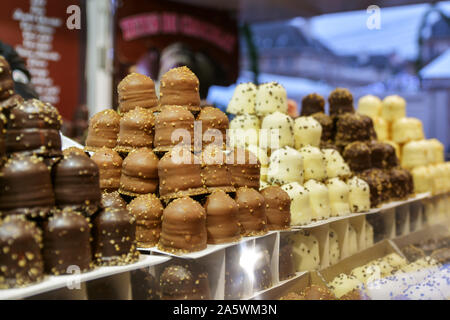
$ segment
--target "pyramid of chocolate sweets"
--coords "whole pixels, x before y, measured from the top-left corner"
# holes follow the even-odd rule
[[[200,106],[199,79],[186,66],[170,70],[161,77],[159,98],[156,96],[155,83],[148,77],[135,73],[129,74],[118,85],[119,104],[118,111],[106,110],[94,115],[90,121],[85,150],[93,152],[92,159],[99,167],[100,186],[104,205],[124,207],[136,218],[136,235],[139,247],[157,247],[161,250],[178,254],[206,249],[207,245],[238,241],[241,237],[266,233],[270,229],[284,229],[290,226],[289,197],[281,188],[275,187],[263,194],[258,192],[260,181],[260,162],[253,153],[242,148],[227,148],[227,133],[229,122],[227,115],[217,108],[210,106]]]
[[[126,264],[135,261],[138,256],[135,240],[135,221],[125,208],[111,210],[102,208],[98,166],[82,149],[70,148],[62,152],[60,130],[62,121],[57,109],[50,104],[36,99],[24,100],[14,93],[10,68],[7,62],[0,55],[0,166],[0,266],[0,289],[4,289],[25,286],[43,279],[45,274],[61,275],[67,273],[67,268],[72,265],[77,265],[81,271],[87,271],[98,265]]]

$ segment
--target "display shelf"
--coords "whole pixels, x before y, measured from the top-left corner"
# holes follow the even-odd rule
[[[141,255],[139,261],[135,263],[123,266],[100,267],[85,273],[71,275],[51,276],[45,276],[45,278],[42,282],[22,288],[8,289],[0,290],[0,300],[21,299],[37,295],[54,290],[76,286],[76,284],[82,283],[93,280],[128,272],[134,270],[152,266],[163,263],[170,260],[171,257],[154,255]]]
[[[282,287],[289,284],[289,283],[297,281],[299,278],[308,273],[308,271],[305,271],[301,272],[296,272],[296,274],[292,277],[288,279],[279,282],[275,285],[267,289],[256,292],[250,297],[249,296],[248,300],[259,300],[258,298],[262,295],[268,294],[269,292],[277,290],[280,287]]]

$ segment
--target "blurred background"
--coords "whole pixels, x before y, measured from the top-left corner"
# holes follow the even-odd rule
[[[64,119],[64,134],[83,143],[89,116],[101,110],[117,106],[116,86],[126,74],[133,71],[148,75],[157,82],[160,76],[169,69],[181,65],[188,65],[199,76],[201,96],[204,102],[225,109],[237,83],[251,81],[258,83],[277,81],[287,89],[288,96],[299,104],[305,94],[316,92],[325,96],[337,86],[350,88],[356,103],[358,98],[369,93],[382,97],[392,94],[399,94],[407,100],[407,115],[421,119],[427,137],[440,139],[450,152],[450,1],[390,0],[385,1],[303,0],[235,0],[219,1],[197,0],[17,0],[3,3],[0,15],[0,37],[2,54],[7,54],[13,62],[22,59],[25,71],[18,62],[14,78],[17,83],[27,83],[40,98],[57,106]],[[9,44],[16,55],[7,50]]]

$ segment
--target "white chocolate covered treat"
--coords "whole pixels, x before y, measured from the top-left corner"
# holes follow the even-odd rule
[[[242,83],[237,85],[234,92],[233,96],[228,105],[226,111],[231,114],[255,114],[255,102],[256,98],[257,88],[253,83]]]
[[[363,283],[356,278],[356,277],[342,273],[337,276],[330,282],[329,281],[328,285],[331,290],[336,296],[338,299],[345,295],[346,294],[356,289],[356,290],[360,290],[362,288],[363,284]]]
[[[365,243],[366,247],[364,248],[368,248],[374,245],[374,230],[372,225],[366,220],[365,225]]]
[[[327,174],[324,154],[322,152],[319,148],[311,146],[304,146],[299,151],[303,157],[304,179],[306,181],[312,179],[319,180],[317,181],[322,181],[327,178]]]
[[[349,188],[347,184],[339,178],[333,178],[328,180],[327,180],[326,184],[328,189],[331,211],[331,216],[333,217],[338,216],[342,216],[346,215],[350,213],[349,196]]]
[[[283,185],[281,188],[288,193],[291,200],[290,208],[291,218],[291,225],[303,225],[307,224],[311,222],[313,218],[313,214],[312,210],[310,206],[309,191],[302,186],[298,182],[293,182]]]
[[[337,177],[344,178],[351,176],[351,171],[348,165],[338,151],[334,149],[321,149],[325,159],[326,169],[328,178],[333,178]]]
[[[431,151],[430,145],[424,140],[417,141],[411,141],[405,144],[402,149],[401,165],[403,168],[410,169],[415,167],[427,165],[429,156],[428,155]]]
[[[277,111],[273,113],[266,115],[263,119],[261,126],[261,130],[266,130],[267,134],[265,135],[266,139],[261,138],[260,144],[263,149],[276,149],[281,148],[285,146],[294,147],[294,133],[293,129],[294,125],[294,120],[290,116]]]
[[[299,184],[303,184],[303,158],[300,152],[292,148],[288,147],[284,147],[273,152],[270,157],[269,164],[269,168],[267,174],[267,180],[270,184],[283,185],[287,183],[294,182],[298,182]]]
[[[420,271],[425,271],[430,274],[431,273],[435,272],[440,266],[440,265],[436,260],[429,257],[423,257],[413,262],[408,264],[402,265],[399,269],[400,272],[410,273]]]
[[[433,184],[432,177],[429,170],[428,166],[420,166],[414,168],[410,171],[412,175],[413,179],[414,188],[414,192],[417,193],[432,192],[433,188]]]
[[[318,270],[320,266],[319,244],[317,238],[313,235],[307,231],[302,230],[290,236],[293,241],[293,251],[294,261],[296,268],[297,272]]]
[[[310,204],[315,220],[320,220],[329,218],[331,214],[331,210],[329,200],[328,189],[326,185],[313,179],[306,181],[304,186],[309,192]]]
[[[395,272],[408,264],[407,260],[396,253],[391,253],[383,257],[372,262],[372,264],[379,267],[380,268],[381,276],[384,277],[391,275]]]
[[[310,146],[319,147],[321,139],[322,127],[320,123],[311,116],[303,116],[295,119],[294,129],[295,147],[297,149],[310,145]]]
[[[260,179],[266,181],[267,181],[267,174],[269,163],[269,158],[267,155],[266,151],[262,149],[255,145],[250,145],[246,147],[246,149],[253,153],[258,159],[261,165],[260,174]]]
[[[380,269],[373,264],[369,263],[362,266],[353,269],[350,274],[356,278],[361,282],[366,284],[367,283],[381,278],[381,274]]]
[[[445,161],[444,150],[444,145],[438,140],[434,138],[426,140],[431,147],[431,151],[428,155],[429,159],[428,160],[429,163],[434,164],[441,163]]]
[[[387,121],[384,118],[380,117],[376,117],[372,119],[373,121],[374,129],[377,135],[377,140],[384,141],[389,139],[389,129]]]
[[[384,119],[391,122],[396,120],[402,118],[406,117],[406,101],[401,97],[397,95],[391,95],[386,97],[385,97],[382,102],[382,106],[381,115]]]
[[[340,261],[340,250],[338,234],[337,235],[336,231],[330,228],[329,231],[329,261],[330,265],[334,265]]]
[[[263,117],[269,114],[273,113],[277,111],[287,114],[288,107],[287,100],[287,94],[285,88],[281,84],[274,82],[270,82],[259,85],[256,96],[255,111],[259,117]]]
[[[250,145],[258,145],[259,137],[260,125],[260,121],[258,117],[251,115],[243,114],[245,115],[237,115],[234,119],[230,121],[229,129],[227,132],[227,140],[229,141],[229,145],[233,147],[244,147]]]
[[[392,125],[392,140],[397,143],[402,144],[411,141],[421,140],[424,139],[424,134],[423,130],[422,123],[419,119],[410,117],[408,118],[401,118],[394,121]]]
[[[381,115],[382,103],[381,99],[379,97],[372,95],[369,94],[359,98],[358,103],[357,112],[368,116],[372,118],[373,118],[377,117]]]
[[[355,177],[351,178],[347,183],[349,187],[349,199],[350,209],[352,213],[365,212],[370,210],[370,188],[368,184],[363,180],[355,176]]]
[[[357,233],[354,227],[349,223],[348,226],[348,252],[350,256],[357,253],[358,251],[358,240]]]

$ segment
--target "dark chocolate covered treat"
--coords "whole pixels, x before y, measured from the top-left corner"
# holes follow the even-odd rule
[[[254,189],[245,187],[240,187],[236,193],[236,200],[239,209],[238,214],[238,220],[241,227],[241,234],[244,236],[251,236],[265,234],[267,231],[267,219],[265,211],[265,199],[259,192]]]
[[[367,182],[370,188],[370,199],[372,208],[376,207],[380,204],[389,200],[392,191],[392,187],[389,175],[381,169],[373,168],[364,171],[358,174],[358,177]]]
[[[357,141],[369,141],[373,139],[373,124],[369,117],[356,113],[347,113],[338,116],[336,123],[336,129],[335,142],[339,147],[343,148],[352,142]]]
[[[323,285],[318,285],[312,284],[306,288],[302,291],[300,295],[302,296],[303,300],[336,300],[336,298],[332,292],[325,286]]]
[[[247,274],[240,264],[241,256],[242,252],[241,250],[241,246],[234,246],[226,248],[225,256],[225,299],[240,299],[244,298],[245,290],[245,283],[247,279]]]
[[[160,300],[160,290],[159,283],[155,277],[149,272],[148,268],[141,269],[130,271],[131,282],[132,296],[132,300]]]
[[[136,238],[138,247],[148,248],[157,245],[160,237],[163,211],[163,206],[158,198],[153,194],[147,194],[145,195],[141,195],[134,199],[128,204],[127,209],[136,219]]]
[[[159,191],[161,199],[181,198],[180,197],[197,195],[207,193],[207,190],[204,186],[204,181],[202,177],[201,164],[201,160],[197,157],[187,148],[174,148],[163,156],[158,163]]]
[[[302,98],[301,111],[301,116],[309,116],[313,114],[321,112],[322,113],[326,112],[325,111],[325,102],[324,98],[320,95],[316,93],[312,93],[307,95]]]
[[[10,114],[11,109],[18,105],[23,103],[24,101],[25,100],[21,96],[17,94],[13,94],[13,95],[6,99],[7,100],[0,101],[0,113],[3,113],[8,119]]]
[[[117,112],[111,109],[107,109],[102,111],[95,114],[89,121],[88,135],[87,136],[85,149],[88,151],[95,151],[99,148],[106,147],[110,148],[114,148],[117,142],[117,138],[120,128],[120,117]]]
[[[92,248],[94,256],[94,262],[98,265],[123,265],[132,263],[138,260],[139,254],[136,248],[136,222],[134,217],[125,209],[108,207],[93,217],[93,241]]]
[[[329,106],[329,112],[331,116],[335,116],[346,113],[354,113],[353,101],[353,97],[349,90],[345,88],[337,88],[331,92],[328,98]]]
[[[188,148],[193,148],[194,130],[194,115],[185,107],[176,105],[174,106],[165,106],[160,113],[156,115],[155,124],[155,130],[154,141],[153,143],[155,151],[168,151],[175,146],[180,146],[182,145]]]
[[[90,231],[89,220],[80,213],[75,211],[67,210],[56,213],[43,223],[43,252],[44,264],[46,273],[57,275],[64,275],[70,273],[69,267],[73,265],[77,266],[81,272],[87,271],[93,267],[90,240]]]
[[[155,193],[158,188],[158,163],[159,161],[156,155],[148,148],[140,148],[129,153],[122,164],[119,193],[131,196],[137,196],[142,194]]]
[[[122,116],[120,120],[120,128],[117,140],[117,144],[114,150],[121,152],[129,152],[139,148],[146,147],[151,148],[153,144],[153,128],[155,121],[153,114],[153,112],[148,109],[137,107]]]
[[[353,172],[359,172],[363,171],[372,167],[371,160],[371,151],[367,144],[363,142],[356,141],[346,146],[342,154],[345,161]]]
[[[423,250],[411,244],[406,246],[401,249],[402,252],[409,262],[414,262],[419,259],[425,257],[425,254]]]
[[[52,186],[50,171],[41,159],[35,156],[16,155],[9,159],[4,166],[0,170],[0,212],[4,215],[15,213],[19,213],[34,217],[47,215],[50,210],[55,204],[55,199]]]
[[[14,83],[10,66],[8,62],[4,57],[0,55],[0,101],[3,100],[7,99],[14,94]]]
[[[227,158],[225,152],[218,147],[214,145],[209,145],[202,151],[202,175],[204,182],[205,186],[209,192],[216,190],[222,190],[226,192],[234,192],[235,190],[232,184],[232,177],[230,169],[226,162]]]
[[[162,226],[158,247],[161,250],[173,253],[182,253],[198,251],[205,249],[207,245],[206,218],[206,213],[204,208],[196,201],[188,197],[173,200],[163,211]]]
[[[394,147],[390,144],[374,140],[373,140],[367,144],[371,151],[371,163],[372,167],[383,169],[389,169],[398,165],[398,159],[396,155]]]
[[[148,109],[152,111],[157,109],[158,101],[155,91],[155,86],[153,81],[150,77],[137,73],[131,73],[121,80],[117,87],[119,103],[118,110],[121,114],[125,114],[127,112],[139,107]]]
[[[51,105],[36,99],[29,99],[11,109],[7,125],[6,140],[6,148],[8,154],[16,153],[33,154],[49,157],[58,156],[62,154],[61,147],[61,139],[59,131],[62,123],[62,119],[57,109]]]
[[[101,198],[101,192],[99,184],[99,169],[95,162],[91,159],[85,156],[75,154],[71,154],[62,158],[52,169],[53,184],[56,204],[59,208],[64,208],[69,207],[77,211],[79,210],[89,215],[94,213],[99,209]]]
[[[5,158],[6,154],[5,136],[6,132],[5,125],[6,127],[6,118],[1,112],[0,115],[0,165],[2,164]]]
[[[237,217],[238,213],[238,206],[234,200],[222,190],[217,190],[208,196],[207,200],[204,206],[206,211],[207,242],[211,244],[217,244],[238,241],[240,238],[240,230]]]
[[[231,173],[233,186],[237,189],[237,188],[244,187],[259,189],[260,181],[260,172],[261,166],[259,161],[257,157],[251,152],[246,149],[239,148],[235,148],[228,153],[227,158],[227,163]]]
[[[277,186],[269,186],[260,192],[263,197],[264,197],[266,206],[265,211],[267,219],[267,226],[268,230],[281,230],[290,228],[290,205],[291,201],[289,196],[281,187]]]
[[[81,155],[84,156],[89,157],[87,153],[82,149],[75,147],[70,147],[68,148],[67,148],[62,151],[63,155],[63,156],[67,156],[73,154]]]
[[[322,128],[321,141],[324,142],[331,143],[334,139],[334,123],[331,117],[325,114],[326,113],[318,112],[320,113],[315,113],[311,115],[317,122],[319,122]]]
[[[391,198],[400,200],[408,197],[412,192],[413,188],[411,185],[411,174],[405,169],[398,167],[389,170],[388,173],[390,177],[390,181],[392,186],[391,191]]]
[[[127,205],[127,204],[118,191],[114,191],[112,192],[103,192],[101,196],[101,204],[103,208],[114,207],[122,208],[125,209]]]
[[[229,122],[228,118],[224,112],[217,108],[208,106],[202,109],[197,117],[197,121],[201,121],[202,125],[202,129],[203,145],[214,143],[217,147],[221,147],[226,144],[226,131],[229,127]],[[223,138],[218,141],[215,140],[219,137]]]
[[[260,253],[257,258],[255,262],[254,269],[254,279],[253,286],[255,291],[258,291],[270,288],[272,285],[272,273],[271,269],[270,256],[267,249],[258,248]]]
[[[208,274],[202,266],[193,261],[191,262],[186,260],[184,261],[176,262],[166,267],[160,275],[160,280],[161,296],[162,300],[207,300],[211,299],[209,283],[208,278]]]
[[[28,221],[22,216],[15,215],[7,217],[2,221],[0,221],[0,289],[6,289],[26,286],[35,282],[41,281],[43,278],[44,266],[41,254],[42,242],[42,232],[37,228],[33,222]]]
[[[195,74],[186,66],[171,69],[162,76],[160,82],[160,91],[159,100],[161,109],[164,110],[166,106],[176,105],[177,106],[183,106],[194,112],[200,110],[199,80]]]
[[[108,191],[113,191],[118,189],[120,185],[120,181],[122,166],[122,159],[118,153],[112,149],[104,147],[99,149],[93,154],[91,158],[97,165],[99,169],[99,177],[100,189]]]
[[[358,289],[354,289],[345,294],[346,295],[341,296],[339,300],[367,300],[367,297]]]
[[[293,250],[293,246],[291,241],[286,237],[280,238],[279,261],[279,281],[285,280],[292,277],[296,274],[296,270],[294,261]]]

